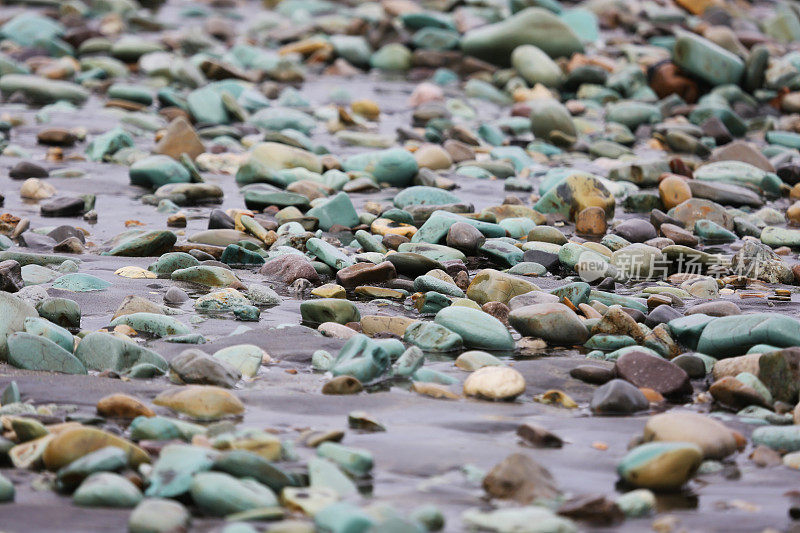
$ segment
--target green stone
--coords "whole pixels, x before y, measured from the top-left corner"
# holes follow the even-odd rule
[[[265,263],[264,257],[256,252],[246,249],[241,246],[234,244],[230,244],[224,249],[220,259],[221,262],[231,265],[261,265]]]
[[[82,363],[68,351],[47,338],[23,332],[17,332],[10,335],[7,340],[8,346],[8,361],[14,366],[25,369],[75,374],[87,374],[86,369]]]
[[[724,228],[712,221],[704,219],[696,220],[694,227],[694,233],[704,241],[718,243],[728,243],[736,241],[738,238],[736,234]]]
[[[200,284],[212,287],[235,287],[240,285],[241,283],[232,271],[226,268],[214,266],[200,265],[173,271],[170,277],[175,281],[182,281]]]
[[[462,203],[461,199],[455,195],[445,190],[436,187],[422,186],[413,186],[402,190],[393,198],[393,202],[396,207],[403,209],[411,205],[441,205]]]
[[[163,448],[148,477],[149,485],[145,492],[147,497],[175,497],[189,492],[193,485],[193,478],[196,474],[210,470],[214,461],[214,452],[206,448],[181,444],[171,444]]]
[[[213,357],[224,361],[239,370],[244,377],[252,377],[256,375],[262,363],[263,352],[260,347],[250,344],[242,344],[227,347],[219,350],[213,354]]]
[[[355,262],[335,247],[319,238],[314,237],[306,241],[306,249],[321,261],[337,271],[355,264]]]
[[[702,165],[694,172],[694,179],[701,181],[715,181],[748,187],[763,193],[768,193],[774,195],[780,194],[782,187],[782,182],[778,176],[747,163],[739,161],[719,161]]]
[[[181,322],[174,318],[166,315],[146,312],[139,312],[121,316],[115,319],[111,322],[111,326],[126,325],[132,328],[138,332],[143,333],[157,337],[163,337],[173,335],[183,335],[191,332],[190,328]]]
[[[371,530],[375,524],[374,519],[359,508],[352,504],[342,502],[329,505],[314,515],[314,523],[318,531],[324,531],[334,533],[348,533],[365,532]]]
[[[8,354],[7,337],[15,332],[24,331],[26,318],[38,318],[39,314],[36,309],[26,302],[4,291],[0,291],[0,360],[7,358]]]
[[[346,472],[354,476],[362,477],[369,474],[372,470],[374,461],[371,453],[364,449],[345,446],[338,443],[328,441],[321,444],[316,448],[317,456],[331,460]]]
[[[33,102],[37,104],[50,104],[63,100],[79,105],[84,103],[89,98],[89,92],[81,86],[67,81],[57,80],[50,80],[39,76],[23,74],[8,74],[0,77],[0,91],[7,96],[18,91],[24,94]]]
[[[266,507],[272,507],[278,504],[275,494],[267,487],[252,479],[238,479],[226,474],[218,472],[202,472],[195,475],[191,487],[192,499],[201,511],[209,515],[220,516]]]
[[[714,86],[738,83],[744,72],[744,63],[739,57],[716,44],[696,34],[687,32],[680,32],[677,37],[673,51],[673,60],[676,65]]]
[[[177,240],[177,236],[174,232],[166,230],[155,230],[135,234],[119,243],[107,253],[108,255],[117,256],[142,257],[156,256],[163,253],[172,248]]]
[[[800,346],[800,329],[796,320],[788,316],[769,313],[753,313],[755,314],[738,315],[715,318],[707,324],[701,333],[697,347],[697,351],[713,356],[729,357],[746,353],[749,348],[756,344],[768,344],[781,347]],[[674,321],[670,321],[670,329]]]
[[[516,47],[511,55],[511,64],[528,83],[533,86],[539,83],[549,87],[558,87],[564,82],[564,74],[561,69],[544,51],[537,47],[532,45],[524,45]]]
[[[73,300],[62,298],[46,298],[36,304],[36,310],[40,316],[56,324],[65,328],[80,328],[81,313],[79,305]]]
[[[81,457],[60,469],[57,474],[57,480],[59,487],[69,491],[78,485],[91,474],[98,472],[108,472],[120,470],[128,465],[128,457],[125,451],[115,446],[106,446]]]
[[[347,300],[336,298],[328,298],[330,299],[309,300],[302,302],[300,306],[301,317],[304,322],[320,324],[326,322],[336,322],[342,324],[360,321],[361,316],[356,306],[351,302]]]
[[[313,457],[308,461],[309,481],[310,487],[318,487],[327,488],[332,490],[344,498],[358,494],[358,489],[354,482],[348,477],[333,463],[325,459]]]
[[[389,43],[376,51],[370,58],[370,65],[374,68],[389,71],[404,71],[409,69],[412,64],[412,53],[407,47],[399,43]]]
[[[348,194],[344,192],[341,192],[323,203],[312,208],[306,213],[307,216],[316,217],[319,221],[319,227],[324,231],[328,231],[332,226],[337,225],[348,227],[353,227],[359,224],[359,219],[356,211]]]
[[[389,368],[391,357],[385,348],[379,343],[363,335],[359,334],[352,337],[345,343],[333,363],[331,371],[334,376],[348,375],[354,377],[363,383],[367,383],[382,375]]]
[[[789,426],[773,426],[761,427],[754,430],[752,434],[752,440],[754,445],[763,445],[780,452],[791,452],[800,451],[800,426],[793,425]]]
[[[228,112],[225,107],[220,92],[211,87],[204,87],[190,92],[187,98],[187,106],[189,111],[196,121],[203,124],[228,124],[230,120]]]
[[[780,228],[772,226],[766,226],[761,233],[761,242],[771,247],[788,246],[794,248],[800,247],[800,230],[785,228]]]
[[[160,256],[158,260],[149,266],[148,270],[159,275],[171,275],[174,271],[199,265],[199,261],[193,256],[185,252],[169,252]]]
[[[267,460],[256,453],[246,450],[232,450],[219,455],[214,461],[213,470],[224,472],[238,478],[252,478],[276,492],[280,492],[286,487],[301,485],[301,481],[297,475],[286,471],[278,465]]]
[[[178,162],[170,157],[165,155],[156,155],[147,157],[136,162],[130,167],[129,174],[131,184],[146,187],[157,188],[167,184],[178,183],[189,183],[191,180],[191,176],[188,170]]]
[[[507,64],[514,49],[521,45],[530,44],[538,47],[551,57],[570,56],[574,53],[583,52],[583,46],[571,28],[549,11],[539,8],[527,8],[499,22],[468,31],[462,38],[461,47],[465,54],[499,64]]]
[[[316,128],[316,121],[309,115],[301,111],[284,107],[271,107],[262,109],[250,117],[249,122],[263,129],[277,131],[288,129],[296,130],[308,136]]]
[[[126,478],[118,474],[107,472],[98,472],[89,476],[78,488],[73,496],[73,502],[77,505],[91,507],[106,507],[129,508],[136,506],[143,498],[139,488]]]
[[[513,350],[514,342],[508,330],[499,320],[488,314],[471,308],[459,306],[450,306],[438,312],[434,321],[461,336],[466,347],[489,350]]]
[[[135,144],[131,135],[119,127],[117,127],[94,138],[89,144],[86,150],[87,157],[92,161],[101,161],[105,160],[124,148],[133,148]]]
[[[447,233],[451,226],[457,222],[464,222],[474,226],[485,236],[489,238],[495,238],[504,237],[506,233],[505,229],[496,224],[465,217],[445,211],[438,210],[433,212],[430,216],[414,235],[410,241],[414,243],[425,242],[433,244],[437,244],[445,240]]]
[[[79,344],[75,351],[75,356],[90,370],[112,370],[116,372],[123,372],[137,365],[146,364],[156,367],[161,373],[166,372],[168,366],[165,360],[158,354],[131,341],[126,340],[104,332],[93,332],[86,336]]]
[[[27,333],[49,339],[64,349],[71,353],[74,346],[74,338],[67,330],[45,319],[36,317],[26,317],[24,323],[24,328]]]
[[[429,275],[423,275],[417,277],[414,281],[414,291],[421,292],[435,291],[445,295],[459,298],[463,298],[465,295],[463,291],[457,286],[450,283]]]
[[[379,151],[360,154],[348,157],[343,163],[344,171],[362,171],[371,174],[378,183],[385,183],[397,187],[404,187],[410,185],[418,170],[417,162],[411,153],[401,148],[394,148]]]
[[[447,352],[461,349],[463,345],[463,341],[461,336],[438,324],[431,322],[418,321],[409,325],[406,329],[403,338],[404,341],[415,345],[426,352]]]

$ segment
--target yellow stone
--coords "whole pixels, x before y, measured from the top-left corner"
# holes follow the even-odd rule
[[[483,311],[480,305],[474,301],[467,298],[453,298],[451,305],[454,306],[459,306],[468,307]]]
[[[155,273],[147,270],[143,268],[136,266],[125,266],[115,271],[114,274],[124,278],[137,279],[153,279],[157,277]]]
[[[411,318],[400,316],[392,316],[366,315],[361,317],[361,322],[362,332],[367,335],[371,336],[377,333],[388,331],[401,337],[403,336],[407,327],[416,321]]]
[[[373,234],[384,236],[390,234],[395,234],[404,236],[410,239],[417,232],[417,228],[411,225],[394,221],[386,218],[377,218],[371,225],[371,230]]]
[[[23,469],[24,468],[30,468],[38,463],[49,443],[56,437],[51,433],[37,439],[13,446],[8,453],[10,459],[15,468]]]
[[[310,294],[323,298],[346,298],[346,290],[341,286],[337,284],[326,284],[312,290]]]
[[[54,471],[96,450],[109,446],[117,447],[128,453],[129,465],[136,467],[141,464],[150,462],[150,457],[144,450],[132,443],[114,434],[95,428],[81,426],[69,428],[57,434],[48,444],[42,456],[46,468]]]
[[[426,273],[427,276],[430,276],[450,284],[453,285],[457,285],[454,279],[444,271],[440,269],[435,269]]]
[[[538,225],[546,224],[546,216],[541,213],[526,206],[510,204],[504,204],[504,205],[488,207],[479,213],[484,216],[488,214],[493,215],[496,221],[499,222],[508,218],[528,218],[532,220]]]
[[[239,437],[231,439],[223,437],[212,442],[213,447],[220,450],[245,450],[259,455],[267,460],[272,461],[280,459],[282,451],[282,446],[279,438],[271,434],[261,431],[249,431],[245,434]]]
[[[438,399],[444,399],[457,400],[462,398],[462,397],[445,386],[440,384],[423,382],[414,382],[412,385],[411,390],[425,396],[427,396]]]
[[[702,15],[707,8],[715,4],[715,0],[675,0],[678,5],[688,11],[694,15]]]
[[[582,246],[597,253],[606,257],[611,258],[613,252],[607,247],[597,242],[588,241],[583,243],[582,242]]]
[[[382,298],[402,300],[406,298],[406,294],[400,291],[392,289],[372,286],[359,286],[353,291],[357,294],[371,298]]]
[[[325,487],[285,487],[281,494],[281,499],[284,506],[291,511],[302,513],[310,517],[339,500],[339,495],[335,490]]]
[[[549,390],[539,395],[534,395],[533,400],[543,404],[558,405],[570,409],[578,408],[578,404],[568,395],[563,391],[552,389],[554,390]]]
[[[215,420],[230,415],[238,415],[244,413],[244,406],[239,399],[229,391],[220,387],[199,385],[194,385],[167,390],[161,393],[153,400],[153,404],[165,407],[199,420]]]
[[[370,120],[376,120],[380,114],[380,107],[375,101],[367,99],[360,99],[351,103],[351,108],[354,113],[362,116]]]
[[[540,290],[538,286],[526,280],[492,269],[484,269],[476,274],[466,291],[467,297],[481,305],[491,301],[498,301],[506,304],[515,296],[536,290]]]

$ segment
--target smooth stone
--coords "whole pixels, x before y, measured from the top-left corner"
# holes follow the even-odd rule
[[[334,322],[342,324],[360,321],[361,317],[357,307],[350,301],[337,298],[327,298],[329,299],[312,300],[308,300],[301,303],[300,308],[302,320],[307,322],[319,324],[326,322]]]
[[[485,269],[478,272],[473,279],[466,291],[467,297],[481,305],[492,301],[496,301],[508,304],[511,299],[516,296],[538,290],[538,286],[528,281],[518,277],[500,272],[492,269]]]
[[[525,391],[526,384],[524,378],[518,371],[506,366],[487,366],[471,373],[464,382],[463,389],[465,395],[474,396],[485,399],[503,401],[509,401],[514,399]]]
[[[434,352],[447,352],[461,349],[463,345],[463,341],[460,335],[453,332],[444,326],[432,322],[416,321],[406,328],[403,337],[404,341],[415,345],[425,351]]]
[[[42,457],[42,461],[47,469],[55,471],[97,450],[110,446],[122,449],[128,458],[128,464],[134,467],[150,461],[149,455],[142,449],[121,437],[99,429],[83,426],[65,429],[57,434],[47,444]]]
[[[455,365],[462,370],[470,371],[474,371],[487,366],[502,366],[505,364],[494,356],[486,352],[475,350],[464,352],[455,360]]]
[[[230,392],[223,388],[205,385],[192,385],[181,388],[167,390],[157,395],[153,402],[156,405],[164,406],[198,420],[215,420],[230,415],[241,415],[244,411],[244,407],[240,400]]]
[[[595,391],[590,404],[590,408],[593,413],[597,415],[628,415],[648,409],[649,403],[647,399],[644,395],[638,388],[624,380],[618,379],[613,379],[600,387]]]
[[[111,326],[126,325],[138,332],[157,337],[164,337],[174,335],[184,335],[191,332],[190,328],[175,318],[161,314],[145,312],[135,312],[137,313],[126,314],[118,317],[111,322]]]
[[[506,327],[499,320],[488,314],[468,307],[451,306],[445,308],[438,312],[435,318],[435,322],[458,334],[463,340],[466,347],[488,350],[513,350],[514,342]]]
[[[89,98],[89,92],[79,85],[67,81],[47,79],[39,76],[23,74],[5,74],[0,81],[0,91],[7,95],[20,91],[35,104],[50,104],[63,100],[79,105],[83,104]]]
[[[10,335],[7,340],[8,352],[8,362],[17,367],[29,370],[47,371],[74,374],[87,374],[86,368],[82,362],[71,353],[48,338],[23,332],[17,332]]]
[[[241,377],[239,370],[222,360],[211,356],[198,349],[190,349],[182,352],[170,361],[170,378],[177,383],[186,383],[206,385],[213,385],[230,388],[234,387]]]
[[[82,481],[95,472],[110,471],[116,471],[120,470],[126,466],[128,462],[127,456],[123,450],[117,447],[109,446],[90,453],[76,460],[59,470],[57,474],[57,481],[60,487],[70,490],[79,485]]]
[[[128,521],[128,529],[130,533],[167,533],[188,530],[191,518],[189,511],[181,504],[173,500],[154,498],[146,498],[140,502],[130,515]]]
[[[257,346],[250,344],[242,344],[227,347],[219,350],[213,354],[213,357],[230,365],[237,370],[245,377],[253,377],[257,374],[265,355],[262,349]]]
[[[638,446],[629,452],[619,463],[617,471],[622,479],[633,486],[655,490],[674,490],[683,486],[699,467],[703,457],[702,450],[695,444],[683,442],[655,442]]]
[[[73,501],[76,505],[90,507],[108,507],[131,508],[136,506],[142,499],[142,494],[138,487],[126,478],[114,473],[106,472],[99,472],[91,475],[81,484],[73,495]]]
[[[178,183],[187,183],[191,181],[191,177],[189,171],[182,165],[170,157],[165,155],[155,155],[138,161],[130,167],[129,175],[131,184],[146,187],[157,188],[167,184]]]
[[[274,493],[267,487],[251,479],[238,479],[222,472],[201,472],[196,475],[192,481],[191,492],[192,498],[197,506],[205,513],[216,516],[222,516],[259,508],[276,506],[278,502]]]
[[[800,346],[800,332],[797,321],[790,317],[766,313],[755,313],[744,315],[726,316],[712,319],[705,327],[700,335],[696,350],[702,353],[714,356],[728,356],[739,355],[746,352],[751,346],[758,344],[768,344],[781,347]]]
[[[688,412],[669,412],[656,415],[648,419],[644,429],[643,442],[655,441],[664,442],[691,442],[700,447],[705,459],[722,459],[736,452],[738,448],[737,440],[733,431],[716,419],[698,413]]]
[[[752,440],[754,445],[763,445],[775,450],[782,452],[793,452],[800,451],[800,427],[795,425],[790,426],[769,426],[756,428],[752,434]]]
[[[630,351],[618,358],[616,362],[615,369],[618,376],[641,388],[650,388],[667,397],[680,397],[692,394],[692,388],[689,378],[685,371],[673,363],[658,357],[654,357],[644,352]]]
[[[541,8],[532,7],[523,10],[499,22],[468,31],[462,38],[461,47],[465,54],[498,64],[507,64],[514,49],[527,44],[536,46],[551,57],[569,56],[583,51],[583,46],[571,28],[550,12]]]
[[[739,57],[716,44],[693,33],[681,32],[677,36],[673,51],[673,59],[676,65],[714,86],[722,85],[730,83],[737,84],[744,72],[744,63]]]
[[[227,268],[216,266],[199,265],[176,270],[171,273],[170,278],[175,281],[181,281],[194,283],[211,287],[240,287],[241,283],[234,273]]]
[[[569,307],[560,303],[541,303],[515,308],[509,314],[509,322],[523,337],[539,337],[549,344],[568,345],[583,344],[589,337],[589,333],[586,327]]]
[[[80,328],[81,313],[79,305],[73,300],[62,298],[52,298],[48,297],[36,303],[36,310],[40,316],[56,324],[65,328]]]
[[[0,359],[7,359],[8,355],[8,350],[7,339],[9,335],[19,331],[24,331],[26,318],[38,318],[39,314],[35,308],[28,303],[7,292],[0,291]]]
[[[168,365],[158,353],[140,346],[133,342],[104,332],[93,332],[86,336],[78,345],[75,351],[75,356],[90,370],[112,370],[116,372],[124,372],[137,365],[146,364],[155,366],[162,372],[166,371]]]
[[[82,273],[72,273],[61,276],[54,281],[52,287],[73,292],[82,292],[101,291],[106,289],[113,284],[94,276]]]

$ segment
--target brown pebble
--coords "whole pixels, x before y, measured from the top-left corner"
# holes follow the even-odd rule
[[[492,316],[501,321],[504,325],[508,326],[508,316],[510,312],[510,308],[502,302],[491,301],[486,303],[482,306],[482,310],[486,313]]]
[[[607,230],[607,223],[604,209],[597,206],[590,206],[579,212],[576,218],[576,233],[584,235],[604,235]]]
[[[335,377],[323,385],[322,390],[322,394],[333,395],[343,395],[356,394],[362,391],[363,387],[361,383],[357,378],[351,376],[344,375]]]
[[[119,393],[107,396],[98,401],[96,409],[99,415],[106,417],[125,418],[135,418],[139,416],[154,417],[155,413],[141,401],[134,397],[124,394]]]

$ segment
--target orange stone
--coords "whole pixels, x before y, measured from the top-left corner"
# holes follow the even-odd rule
[[[684,179],[675,175],[671,175],[662,180],[659,185],[659,195],[663,204],[666,209],[670,209],[693,197],[692,196],[691,189]]]

